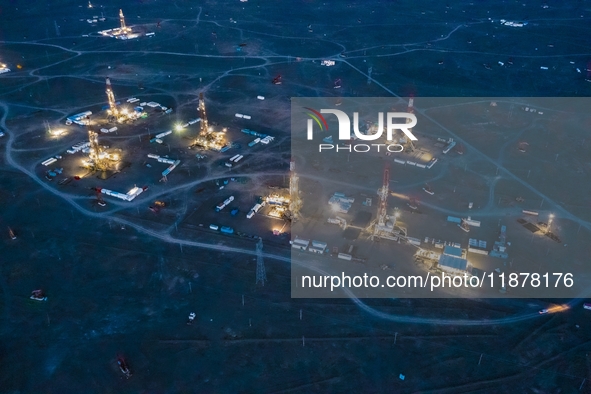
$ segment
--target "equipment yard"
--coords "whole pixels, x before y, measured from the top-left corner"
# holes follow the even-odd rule
[[[194,3],[156,0],[98,4],[64,0],[51,4],[3,5],[0,34],[0,393],[216,392],[223,393],[567,393],[590,392],[591,312],[582,308],[591,285],[588,264],[591,253],[591,139],[588,132],[591,86],[585,38],[591,11],[572,5],[429,3],[424,10],[411,2],[334,5],[304,2],[281,12],[273,2],[234,1]],[[407,276],[499,277],[525,273],[572,273],[575,285],[560,290],[495,284],[476,288],[342,288],[304,287],[304,274],[327,278],[346,275]],[[353,114],[355,105],[370,107],[374,98],[389,100],[383,110],[414,115],[405,121],[415,141],[400,127],[393,136],[403,152],[353,150],[380,141],[340,140],[340,120],[322,107]],[[358,124],[365,138],[379,131],[377,113],[361,112]]]

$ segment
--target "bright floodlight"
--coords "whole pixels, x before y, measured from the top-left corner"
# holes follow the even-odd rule
[[[175,126],[175,130],[177,131],[181,131],[183,128],[182,124],[178,123],[180,124],[176,124]]]

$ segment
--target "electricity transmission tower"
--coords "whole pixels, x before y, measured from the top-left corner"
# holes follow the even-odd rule
[[[260,281],[261,282],[263,286],[267,278],[266,277],[266,272],[264,264],[263,256],[262,255],[263,243],[262,238],[259,237],[259,240],[256,245],[257,262],[256,275],[256,283],[257,285]]]

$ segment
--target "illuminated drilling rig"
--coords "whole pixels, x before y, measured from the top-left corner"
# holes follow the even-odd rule
[[[107,171],[109,164],[107,160],[107,156],[98,142],[98,134],[90,130],[88,130],[90,147],[88,166],[96,171]]]
[[[373,240],[377,237],[395,240],[397,239],[394,233],[394,229],[396,222],[396,215],[393,217],[388,216],[387,211],[387,200],[389,193],[389,167],[385,166],[383,174],[383,183],[381,188],[377,192],[380,200],[376,219],[372,221],[366,229],[366,231],[370,233],[370,239]]]
[[[126,32],[131,30],[131,29],[127,27],[125,22],[124,15],[122,11],[122,9],[120,9],[119,15],[120,25],[120,29],[122,33],[126,33]]]
[[[207,117],[206,113],[204,96],[203,92],[199,92],[199,99],[198,110],[201,121],[200,134],[204,135],[205,134],[209,131]]]
[[[299,178],[295,171],[295,161],[292,159],[290,162],[290,183],[289,187],[290,193],[290,200],[289,209],[292,222],[296,220],[300,217],[300,211],[302,204],[300,197],[299,184]]]
[[[414,144],[412,140],[406,136],[405,135],[401,141],[405,147],[406,149],[407,145],[410,149],[410,152],[413,152],[415,148]],[[414,114],[414,98],[410,96],[407,109],[407,113]],[[407,116],[406,121],[407,124],[411,122],[412,120],[408,117]],[[408,131],[412,133],[412,128],[407,128]]]
[[[141,32],[133,32],[133,28],[131,26],[127,26],[125,20],[122,10],[120,8],[119,15],[120,27],[116,28],[99,31],[99,35],[100,34],[104,36],[111,37],[118,39],[124,39],[124,40],[136,38],[144,34]],[[149,35],[153,35],[153,33]]]
[[[108,112],[109,114],[108,119],[110,122],[114,122],[123,123],[127,121],[132,121],[137,119],[141,116],[140,112],[135,111],[131,111],[125,107],[121,109],[117,107],[117,103],[113,92],[111,83],[110,78],[106,77],[106,91],[108,102],[109,109]]]
[[[108,100],[108,103],[110,111],[110,114],[116,121],[119,117],[119,111],[116,105],[115,97],[111,86],[110,78],[106,77],[106,92]]]
[[[204,94],[201,92],[199,96],[198,112],[201,119],[199,135],[196,137],[192,146],[196,146],[205,149],[210,149],[216,151],[223,151],[226,146],[225,143],[225,134],[226,130],[225,128],[220,131],[216,132],[208,123],[205,105]]]

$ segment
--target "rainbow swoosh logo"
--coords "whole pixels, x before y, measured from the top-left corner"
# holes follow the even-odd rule
[[[328,130],[328,126],[326,121],[324,117],[317,111],[311,108],[305,107],[303,108],[307,109],[305,110],[312,111],[307,113],[319,126],[321,130],[321,131]]]

